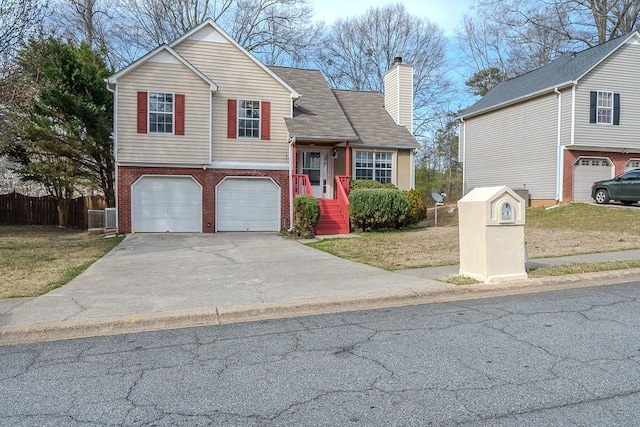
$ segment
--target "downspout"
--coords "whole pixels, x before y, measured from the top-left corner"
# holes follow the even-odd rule
[[[113,126],[113,153],[115,170],[114,171],[114,191],[116,214],[116,230],[119,231],[119,216],[117,206],[118,208],[118,187],[119,189],[118,180],[118,172],[117,145],[117,121],[118,109],[117,98],[118,100],[117,91],[117,86],[115,86],[115,90],[111,88],[107,78],[105,80],[108,91],[114,94]]]
[[[463,170],[462,195],[464,196],[465,192],[466,174],[466,123],[463,117],[460,117],[463,138],[459,140],[458,155],[460,159],[461,151],[462,151],[462,164]]]
[[[563,178],[562,167],[563,165],[561,139],[562,111],[562,94],[556,86],[553,91],[557,94],[558,100],[557,130],[557,157],[556,196],[556,200],[561,203],[563,198],[562,190]]]
[[[293,167],[293,145],[296,141],[295,137],[291,138],[290,136],[289,140],[289,144],[288,148],[289,154],[289,196],[290,216],[288,232],[292,232],[293,230],[294,211],[293,204],[293,172],[294,174]]]

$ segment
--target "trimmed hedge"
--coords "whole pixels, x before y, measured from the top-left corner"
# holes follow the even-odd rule
[[[350,190],[359,189],[383,188],[393,188],[393,189],[397,188],[393,183],[387,183],[383,184],[378,182],[374,180],[362,179],[352,180],[350,186]]]
[[[306,238],[314,238],[314,231],[320,219],[320,209],[318,201],[313,196],[305,194],[302,194],[295,197],[293,202],[294,204],[295,218],[294,227],[301,237]]]
[[[353,227],[365,231],[374,230],[382,228],[398,228],[405,224],[409,208],[409,202],[406,195],[401,190],[386,188],[374,188],[372,189],[356,189],[351,191],[349,195],[349,211],[351,223]]]
[[[404,193],[407,197],[409,205],[409,209],[405,225],[411,225],[416,224],[420,222],[426,218],[427,214],[427,210],[421,192],[418,190],[414,189],[404,191]]]

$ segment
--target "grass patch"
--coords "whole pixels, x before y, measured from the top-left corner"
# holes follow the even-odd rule
[[[29,297],[41,295],[67,283],[112,249],[123,240],[123,236],[104,240],[102,235],[89,234],[85,231],[70,230],[53,227],[29,226],[0,226],[0,293],[0,298]]]
[[[525,237],[530,259],[634,249],[640,248],[640,209],[622,209],[578,203],[573,203],[552,209],[538,208],[528,208],[526,214]],[[434,227],[434,213],[432,208],[423,228],[383,232],[359,233],[360,239],[327,239],[309,244],[313,247],[340,257],[388,270],[450,265],[459,263],[459,236],[457,224],[457,210],[452,207],[441,207],[438,216],[438,227]]]
[[[470,277],[462,275],[463,276],[454,276],[443,279],[441,281],[452,284],[460,286],[466,285],[470,285],[482,283],[482,282]]]
[[[534,269],[529,272],[529,277],[559,276],[560,275],[607,271],[640,268],[640,260],[626,260],[624,261],[611,261],[595,263],[575,263],[564,265],[542,267],[537,269]]]

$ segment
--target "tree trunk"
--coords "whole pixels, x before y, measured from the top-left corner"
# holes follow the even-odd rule
[[[58,225],[61,227],[66,227],[68,224],[68,216],[70,203],[70,199],[61,198],[57,200],[58,220]]]

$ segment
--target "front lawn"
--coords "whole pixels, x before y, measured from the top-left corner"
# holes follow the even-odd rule
[[[551,209],[539,208],[528,208],[526,214],[525,237],[529,252],[529,258],[540,258],[633,249],[640,248],[640,209],[624,209],[578,203],[573,203]],[[459,240],[456,213],[448,213],[444,208],[439,211],[438,227],[434,227],[432,214],[427,220],[427,227],[396,231],[365,233],[357,233],[362,237],[349,239],[327,239],[312,243],[310,246],[350,260],[389,270],[459,264]]]
[[[24,297],[41,295],[68,282],[122,241],[123,237],[104,239],[102,235],[89,235],[86,231],[70,230],[55,227],[35,226],[0,226],[0,298]]]

